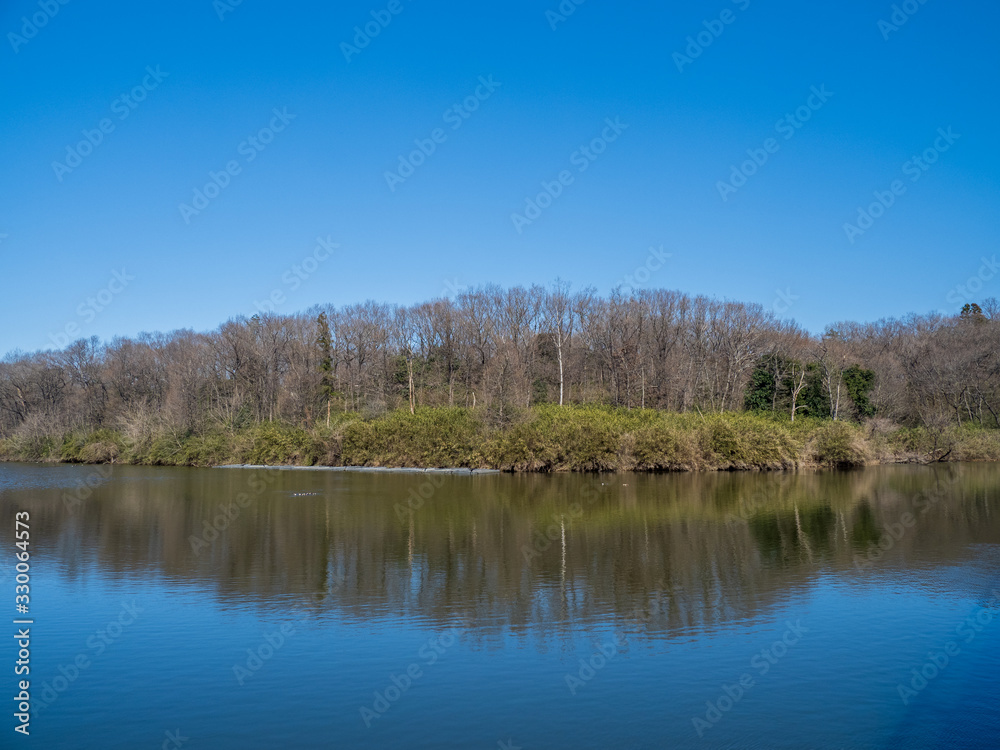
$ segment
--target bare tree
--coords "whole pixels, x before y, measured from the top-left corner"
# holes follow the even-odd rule
[[[545,297],[544,308],[544,318],[545,324],[551,336],[555,348],[558,365],[559,405],[564,406],[565,360],[565,355],[573,335],[573,331],[576,318],[573,302],[569,293],[570,283],[557,280],[553,287],[553,291]]]

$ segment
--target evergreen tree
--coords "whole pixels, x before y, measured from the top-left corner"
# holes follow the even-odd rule
[[[966,303],[963,307],[960,313],[961,320],[966,321],[970,321],[978,324],[986,322],[986,318],[980,306],[975,303]]]
[[[327,404],[327,427],[330,423],[330,405],[332,396],[334,392],[334,384],[332,372],[331,335],[329,324],[326,314],[321,312],[317,319],[318,332],[316,343],[320,352],[320,359],[319,368],[321,373],[320,388],[320,394]]]
[[[824,383],[822,369],[817,365],[813,363],[807,365],[807,371],[804,388],[798,398],[804,415],[823,418],[831,416],[831,408],[829,392]]]
[[[775,379],[766,363],[762,361],[754,368],[744,394],[744,408],[748,411],[767,411],[772,409],[774,404],[776,387]]]
[[[849,395],[857,411],[859,417],[870,417],[875,415],[876,409],[870,400],[868,394],[874,386],[875,378],[875,371],[863,369],[857,363],[843,372],[843,379]]]

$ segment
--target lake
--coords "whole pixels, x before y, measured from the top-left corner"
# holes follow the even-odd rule
[[[9,709],[0,746],[48,748],[482,748],[996,748],[1000,744],[1000,467],[993,465],[889,466],[849,472],[652,475],[476,475],[0,464],[3,569],[10,620],[30,617],[30,739],[19,737]],[[15,614],[15,515],[30,514],[30,613]],[[8,690],[15,691],[16,638],[7,637],[0,652]]]

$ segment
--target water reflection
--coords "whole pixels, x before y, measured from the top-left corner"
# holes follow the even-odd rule
[[[677,633],[754,618],[818,576],[832,572],[862,580],[873,572],[962,562],[974,554],[972,545],[1000,540],[996,501],[1000,470],[994,466],[887,467],[842,473],[589,476],[439,476],[432,481],[421,475],[119,467],[99,472],[96,467],[5,465],[0,497],[3,514],[30,505],[37,564],[56,565],[69,578],[85,576],[96,566],[104,575],[155,574],[215,591],[222,605],[271,607],[276,598],[348,620],[401,615],[443,625],[462,619],[486,629],[547,634],[610,620],[639,633]],[[898,533],[906,513],[914,522]]]

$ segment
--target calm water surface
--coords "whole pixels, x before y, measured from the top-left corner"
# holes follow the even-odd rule
[[[14,627],[14,512],[31,512],[32,736],[15,735],[9,709],[0,747],[71,748],[482,748],[997,748],[1000,737],[1000,466],[883,467],[850,473],[779,475],[467,476],[0,464],[1,567]],[[9,636],[0,651],[9,691],[16,651]]]

